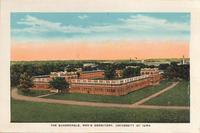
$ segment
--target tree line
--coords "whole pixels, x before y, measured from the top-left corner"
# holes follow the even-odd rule
[[[52,72],[63,71],[65,70],[70,71],[76,71],[75,67],[76,68],[83,68],[83,64],[86,62],[78,62],[72,63],[68,61],[40,61],[38,62],[34,61],[32,62],[16,62],[12,63],[11,61],[10,73],[11,81],[11,86],[15,86],[19,85],[19,81],[20,77],[21,74],[26,73],[31,77],[33,76],[44,75],[49,75],[51,71]],[[123,69],[127,66],[136,65],[138,65],[142,67],[145,67],[145,65],[141,63],[115,63],[111,64],[109,63],[105,63],[95,62],[97,66],[95,67],[87,67],[82,70],[88,71],[95,70],[107,70],[107,77],[108,79],[112,79],[113,77],[113,72],[114,70],[119,69]],[[111,73],[112,73],[112,74],[108,74]]]
[[[52,72],[63,71],[65,70],[70,71],[76,71],[75,67],[76,68],[83,68],[83,66],[84,62],[68,63],[70,62],[60,61],[46,61],[42,62],[25,62],[11,63],[10,72],[11,82],[11,86],[15,86],[19,85],[20,80],[20,76],[25,73],[27,73],[27,75],[31,77],[33,76],[44,75],[49,75],[51,71]],[[123,63],[125,62],[119,63],[106,63],[96,62],[96,67],[92,67],[84,68],[86,70],[105,70],[105,73],[106,79],[114,79],[116,75],[115,74],[115,70],[123,70],[123,76],[124,78],[136,76],[140,75],[140,69],[148,67],[152,68],[157,66],[148,66],[142,63],[129,62]],[[164,71],[164,76],[171,79],[174,78],[181,78],[187,80],[189,80],[190,70],[189,72],[190,67],[189,64],[179,65],[178,66],[177,62],[173,62],[170,64],[160,64],[158,67],[159,69]],[[126,66],[138,66],[135,68],[126,68]]]
[[[28,62],[17,63],[11,64],[10,71],[11,82],[11,86],[15,86],[19,85],[19,81],[20,77],[21,74],[26,73],[31,77],[33,76],[44,75],[49,75],[50,73],[51,72],[64,71],[66,67],[70,66],[69,69],[72,68],[78,67],[82,67],[82,64],[79,63],[75,64],[70,64],[67,62],[61,62],[57,61],[59,62],[36,62],[32,63]]]
[[[178,78],[186,80],[190,80],[190,65],[188,64],[182,64],[178,65],[178,62],[171,62],[171,64],[161,64],[159,67],[160,70],[163,70],[164,74],[163,76],[166,78],[170,79],[174,79]]]

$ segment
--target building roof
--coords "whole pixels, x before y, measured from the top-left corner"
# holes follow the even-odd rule
[[[31,77],[33,78],[47,78],[51,76],[49,75],[40,75],[36,76]]]
[[[104,72],[104,70],[94,70],[92,71],[83,71],[80,73],[89,73],[100,72]]]
[[[71,83],[84,84],[96,84],[103,85],[101,84],[110,85],[114,85],[127,83],[132,82],[139,80],[144,79],[149,77],[149,75],[144,75],[140,76],[137,76],[129,78],[120,79],[116,80],[97,80],[81,79],[73,79],[72,78]]]
[[[156,68],[142,68],[141,71],[158,71],[160,69]]]

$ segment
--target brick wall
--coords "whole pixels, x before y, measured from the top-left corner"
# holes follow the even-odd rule
[[[104,71],[92,71],[90,72],[82,72],[80,73],[80,77],[78,78],[83,79],[87,79],[100,78],[104,78],[105,76]]]
[[[70,87],[69,92],[74,93],[79,93],[92,94],[109,95],[117,96],[124,95],[128,94],[128,93],[136,90],[141,89],[150,85],[152,85],[152,81],[153,83],[155,82],[153,78],[153,81],[151,77],[146,77],[148,78],[141,79],[139,80],[126,83],[113,85],[114,84],[90,84],[84,83],[86,84],[76,83],[72,83]]]
[[[52,88],[49,88],[49,83],[34,83],[33,89],[38,90],[50,90]]]
[[[151,72],[153,69],[152,70],[148,69],[144,70],[141,76],[134,77],[130,78],[115,80],[89,80],[92,78],[103,78],[104,76],[104,71],[99,71],[84,73],[80,74],[80,79],[70,79],[70,81],[68,81],[70,84],[69,92],[74,93],[96,94],[101,95],[111,95],[116,96],[125,95],[133,91],[152,85],[158,85],[160,81],[160,74],[157,72]],[[49,88],[49,84],[48,82],[52,79],[48,77],[47,78],[43,78],[39,77],[41,78],[35,78],[34,81],[34,89],[49,90],[51,90],[51,88]]]

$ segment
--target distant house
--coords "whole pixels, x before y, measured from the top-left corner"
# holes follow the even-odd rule
[[[94,67],[98,66],[94,63],[87,63],[83,64],[83,67]]]
[[[116,77],[121,78],[123,75],[123,70],[115,70],[116,76]]]
[[[127,66],[124,68],[138,68],[140,66]]]

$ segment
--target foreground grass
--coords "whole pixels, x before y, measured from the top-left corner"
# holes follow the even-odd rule
[[[66,100],[86,101],[93,102],[116,103],[124,103],[128,104],[135,103],[135,102],[140,100],[159,91],[163,89],[172,83],[168,81],[163,81],[159,84],[161,85],[147,87],[130,93],[126,95],[122,96],[106,96],[100,95],[86,94],[72,93],[68,93],[52,95],[43,98],[57,99]]]
[[[52,93],[47,90],[30,90],[30,92],[29,93],[25,93],[18,89],[18,93],[22,95],[35,97],[38,96],[48,94]]]
[[[185,106],[189,106],[190,104],[190,93],[189,95],[190,90],[189,85],[189,81],[184,81],[184,80],[180,82],[180,83],[170,90],[153,99],[146,102],[145,104],[158,105],[172,105]]]
[[[12,98],[11,105],[11,121],[14,122],[154,122],[171,123],[175,122],[182,123],[189,122],[189,111],[187,110],[164,110],[144,109],[136,109],[114,108],[110,108],[88,107],[84,106],[62,105],[56,104],[40,103],[30,102],[14,100]]]

